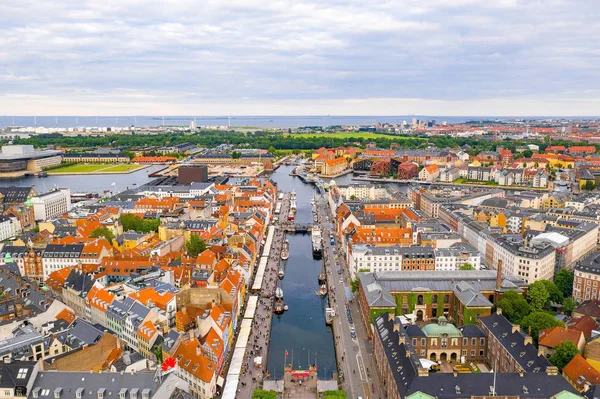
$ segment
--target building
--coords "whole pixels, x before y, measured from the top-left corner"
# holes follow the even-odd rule
[[[428,359],[435,362],[440,361],[448,361],[454,363],[477,362],[485,361],[486,356],[487,340],[483,332],[477,325],[470,325],[458,328],[453,325],[443,316],[439,316],[436,323],[427,324],[422,329],[417,325],[411,325],[406,328],[406,341],[411,343],[412,347],[419,358]]]
[[[326,160],[323,165],[321,170],[321,174],[327,176],[333,176],[337,175],[345,170],[348,166],[348,161],[342,157],[331,159]]]
[[[502,314],[501,309],[498,309],[497,312],[480,320],[480,325],[488,340],[487,363],[494,366],[499,373],[517,373],[521,372],[530,373],[544,373],[551,365],[549,361],[535,348],[531,337],[522,333],[519,326],[511,324]]]
[[[573,292],[573,298],[577,301],[600,300],[600,287],[598,286],[600,277],[600,252],[593,252],[593,253],[578,263],[574,269]]]
[[[562,374],[564,378],[580,392],[587,392],[600,383],[600,372],[599,372],[579,354],[576,354],[565,367]]]
[[[540,170],[536,172],[532,180],[532,186],[535,188],[546,188],[548,185],[548,174],[544,169],[540,169]]]
[[[63,162],[69,162],[92,163],[129,163],[130,159],[127,155],[120,153],[115,154],[107,153],[65,153],[63,156]]]
[[[72,267],[76,266],[80,263],[80,259],[84,246],[83,244],[48,244],[42,256],[42,263],[44,278],[45,281],[51,273],[68,267]]]
[[[501,397],[519,399],[556,399],[560,398],[569,399],[579,398],[574,388],[559,374],[556,367],[549,366],[537,372],[520,372],[474,373],[463,373],[456,370],[450,373],[430,373],[428,369],[422,366],[420,359],[421,349],[415,349],[407,328],[403,327],[400,320],[391,314],[377,316],[374,323],[373,354],[376,374],[383,383],[380,387],[383,397],[390,399],[449,399],[495,397]],[[467,346],[473,338],[486,340],[486,337],[470,336],[474,329],[469,331],[462,330],[462,337],[446,338],[445,342],[451,344],[454,338],[458,346],[467,337]],[[466,349],[465,360],[469,359],[472,349],[468,349],[460,348],[461,356],[457,358],[457,364]],[[484,351],[484,356],[488,357],[492,347],[488,344]],[[489,369],[494,368],[494,364],[486,363]],[[479,350],[475,348],[475,355],[479,356]],[[450,349],[445,349],[446,358]],[[416,337],[418,343],[421,338]]]
[[[418,176],[419,172],[419,168],[417,164],[413,162],[403,162],[398,166],[397,173],[397,178],[403,180],[409,180],[413,179]]]
[[[493,271],[484,270],[474,271],[387,271],[376,273],[358,273],[359,285],[358,298],[363,319],[368,326],[376,316],[388,312],[398,315],[411,314],[420,320],[435,319],[442,315],[448,318],[476,321],[477,313],[481,317],[490,311],[493,303],[500,299],[504,291],[513,290],[524,294],[528,285],[521,279],[514,276],[501,275]],[[464,310],[465,304],[468,309],[470,299],[477,299],[473,303],[474,307],[464,315],[459,314]],[[481,299],[486,299],[486,311],[481,310]]]
[[[206,183],[208,180],[208,167],[205,165],[184,165],[177,168],[178,176],[178,183],[181,184],[202,183]]]
[[[16,177],[24,175],[27,172],[38,172],[45,168],[58,165],[62,162],[62,152],[54,150],[35,150],[33,145],[4,145],[0,154],[0,176],[7,176]]]
[[[538,346],[540,352],[549,359],[554,353],[556,346],[563,342],[570,341],[577,347],[580,353],[583,353],[585,345],[585,337],[583,332],[577,330],[573,330],[563,327],[552,327],[554,328],[543,329],[539,331]]]
[[[440,172],[439,180],[443,182],[452,182],[459,178],[460,176],[460,169],[457,167],[450,167],[446,168]]]
[[[71,209],[71,203],[70,190],[67,188],[62,188],[40,195],[36,196],[31,199],[33,206],[35,218],[36,221],[41,221],[56,218],[70,211]]]
[[[336,186],[339,191],[340,195],[344,197],[347,200],[356,199],[377,200],[384,199],[390,197],[387,187],[385,185],[363,184],[351,184],[347,185],[338,185]]]
[[[432,165],[425,166],[419,173],[419,179],[424,181],[431,182],[435,180],[439,177],[440,173],[440,169],[439,168],[436,164],[432,164]]]

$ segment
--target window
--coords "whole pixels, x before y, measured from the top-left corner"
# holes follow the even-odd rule
[[[484,355],[484,350],[480,350],[479,352],[479,356],[483,357]]]
[[[28,369],[24,368],[20,368],[17,375],[17,379],[22,379],[26,378],[27,373]]]
[[[471,350],[471,357],[475,357],[475,352],[476,354],[475,350]]]
[[[468,338],[463,338],[463,346],[467,346],[468,344]]]
[[[423,348],[420,352],[420,356],[423,357],[426,355],[426,352]]]
[[[480,346],[485,346],[485,338],[481,338],[480,341]]]
[[[413,346],[417,346],[417,339],[415,338],[413,338],[412,341]]]
[[[447,340],[446,338],[442,338],[441,341],[441,346],[442,348],[446,348],[447,346]]]
[[[444,304],[448,304],[449,302],[449,295],[445,294],[447,295],[444,295]]]
[[[425,346],[426,344],[426,340],[427,339],[423,338],[421,340],[421,346]]]
[[[435,304],[438,302],[438,297],[435,293],[433,296],[432,294],[432,303]]]

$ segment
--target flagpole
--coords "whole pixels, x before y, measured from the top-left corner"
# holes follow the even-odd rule
[[[294,354],[294,350],[292,348],[292,361],[291,363],[292,367],[292,371],[294,367],[293,359],[295,357],[293,356]]]

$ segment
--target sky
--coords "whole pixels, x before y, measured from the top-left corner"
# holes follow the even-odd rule
[[[0,115],[415,115],[549,116],[600,115],[600,8],[594,0],[163,0],[1,0],[0,5]]]

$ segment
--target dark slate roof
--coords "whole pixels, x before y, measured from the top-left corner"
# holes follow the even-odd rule
[[[32,375],[33,370],[37,363],[36,361],[18,361],[10,363],[0,363],[0,388],[5,388],[9,389],[14,388],[17,386],[25,387]]]
[[[405,328],[407,336],[413,338],[417,337],[421,337],[425,338],[426,336],[425,334],[418,325],[410,325]]]
[[[48,244],[44,253],[44,258],[78,258],[83,250],[84,246],[83,244]]]
[[[456,377],[451,373],[435,373],[425,377],[416,378],[408,390],[408,395],[419,391],[441,399],[470,398],[474,396],[489,396],[490,387],[494,385],[494,373],[459,373]],[[549,398],[565,390],[569,392],[576,393],[575,389],[560,375],[550,376],[545,373],[524,373],[522,377],[517,373],[497,373],[496,378],[496,396],[528,398]]]
[[[494,313],[495,314],[481,318],[481,323],[484,324],[523,369],[526,372],[536,372],[545,373],[547,367],[552,366],[544,356],[538,356],[538,351],[531,343],[525,344],[525,336],[520,332],[512,332],[513,326],[504,316]]]
[[[92,288],[94,281],[91,275],[86,273],[81,273],[73,268],[69,274],[65,282],[65,288],[67,286],[80,293],[80,296],[86,296],[89,291]]]
[[[49,390],[50,394],[48,398],[53,397],[56,389],[62,388],[61,399],[75,399],[78,392],[82,392],[81,397],[85,399],[91,398],[95,399],[98,398],[98,391],[104,390],[104,398],[118,398],[121,389],[127,389],[127,398],[129,394],[135,388],[138,392],[137,398],[141,398],[144,390],[148,389],[149,397],[152,397],[159,387],[159,382],[155,380],[155,372],[123,373],[101,373],[46,371],[40,371],[32,385],[32,388],[29,398],[37,391],[38,397],[42,398],[41,393],[44,390]]]
[[[125,351],[121,357],[111,366],[118,372],[125,370],[129,366],[145,358],[142,355],[136,352],[129,351]]]
[[[600,252],[594,252],[588,256],[584,259],[579,262],[575,267],[576,270],[595,274],[600,274]]]
[[[28,196],[32,191],[34,187],[21,187],[12,186],[8,187],[0,187],[0,194],[4,196],[4,203],[18,203],[27,201]]]
[[[465,337],[476,337],[474,338],[480,337],[482,338],[486,336],[485,335],[483,331],[482,331],[480,327],[474,324],[469,324],[461,327],[459,329],[462,333],[464,338]]]
[[[76,319],[71,325],[67,333],[67,338],[72,340],[73,343],[77,342],[80,344],[77,346],[90,345],[94,345],[101,339],[104,334],[102,330],[97,329],[90,324],[80,319]],[[73,345],[69,345],[70,347],[74,347]]]

